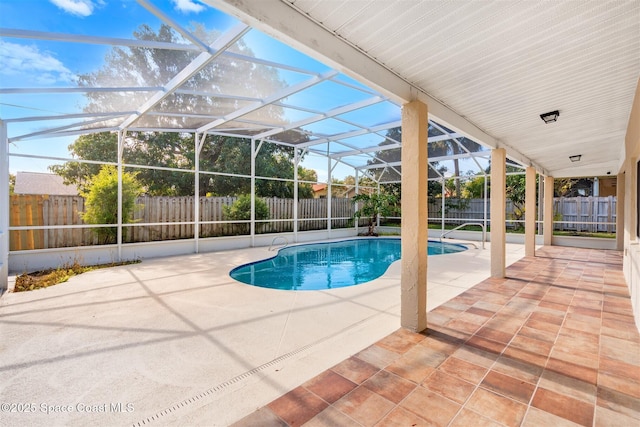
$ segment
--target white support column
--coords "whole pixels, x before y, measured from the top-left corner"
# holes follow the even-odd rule
[[[442,235],[445,231],[445,211],[446,205],[445,194],[446,192],[445,187],[446,181],[445,183],[445,178],[443,175],[441,185],[441,233]]]
[[[200,221],[200,185],[199,181],[200,177],[200,156],[202,145],[203,144],[207,134],[198,134],[197,131],[194,135],[194,148],[195,152],[194,161],[194,167],[195,171],[194,176],[195,181],[194,184],[194,249],[195,253],[199,253],[199,243]]]
[[[122,261],[123,228],[123,217],[122,219],[123,210],[123,160],[124,140],[126,133],[125,129],[118,132],[118,143],[117,164],[118,186],[117,211],[117,244],[118,262]]]
[[[526,168],[525,203],[525,256],[531,257],[535,256],[535,245],[536,223],[536,169],[530,166]]]
[[[9,184],[9,149],[7,127],[6,122],[0,120],[0,143],[2,147],[0,150],[0,295],[8,289],[8,263],[9,247],[9,227],[10,221],[9,217],[10,213]]]
[[[490,214],[491,266],[491,277],[498,278],[503,278],[506,274],[506,177],[506,150],[502,148],[492,150],[491,156],[491,192]]]
[[[554,220],[553,215],[554,210],[553,207],[554,185],[554,178],[550,176],[546,176],[544,179],[544,205],[543,228],[543,240],[545,246],[551,246],[554,226],[553,221]]]
[[[617,175],[616,194],[616,250],[621,251],[624,249],[624,222],[625,216],[624,217],[625,208],[625,173],[621,173]]]
[[[379,213],[377,213],[376,218],[376,227],[379,228],[380,226],[380,222],[381,218]],[[380,183],[378,181],[377,183],[377,196],[380,197],[381,191]]]
[[[355,169],[355,174],[354,172],[355,178],[355,195],[359,195],[359,169]],[[359,221],[357,218],[355,221],[355,225],[356,237],[359,233]],[[354,213],[357,213],[359,207],[358,203],[354,203]]]
[[[256,184],[255,180],[256,168],[256,158],[257,154],[256,147],[256,143],[255,139],[251,139],[251,185],[250,183],[251,202],[250,227],[251,247],[255,247],[255,194]]]
[[[294,198],[293,211],[293,224],[294,242],[298,243],[298,232],[299,228],[298,219],[298,214],[299,192],[299,180],[298,169],[300,161],[300,152],[298,148],[294,148],[294,189],[293,194]]]
[[[330,146],[331,142],[327,142],[327,163],[328,161],[327,170],[328,175],[327,180],[327,229],[329,237],[331,237],[332,223],[332,182],[331,184],[332,176],[332,170],[333,166],[332,164],[332,160],[330,156]]]
[[[419,101],[413,101],[404,105],[402,111],[402,183],[401,248],[402,254],[401,263],[402,267],[401,278],[401,326],[416,332],[424,330],[427,326],[427,314],[426,310],[427,294],[427,254],[428,208],[427,200],[428,176],[427,139],[428,115],[427,105]]]
[[[537,234],[542,236],[543,232],[543,224],[541,223],[543,216],[543,210],[544,202],[543,204],[544,190],[544,180],[541,175],[538,184],[538,207],[537,211],[538,213]]]
[[[484,172],[483,193],[483,234],[482,238],[483,250],[486,242],[486,235],[488,224],[488,180],[489,178],[486,172]]]

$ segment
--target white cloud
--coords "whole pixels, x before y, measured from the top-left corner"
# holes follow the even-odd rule
[[[94,11],[95,5],[93,0],[49,0],[56,6],[68,13],[79,16],[84,17],[91,15]]]
[[[42,52],[35,46],[23,45],[2,41],[0,39],[0,55],[3,59],[3,65],[0,69],[0,73],[9,76],[22,76],[20,79],[25,81],[29,80],[44,85],[51,85],[58,82],[75,82],[76,76],[60,61],[47,52]]]
[[[185,13],[199,13],[205,9],[204,5],[200,4],[193,0],[172,0],[176,10]]]

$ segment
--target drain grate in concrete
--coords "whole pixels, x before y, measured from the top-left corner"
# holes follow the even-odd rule
[[[313,347],[326,339],[323,339],[299,348],[293,351],[280,356],[264,364],[245,372],[196,395],[182,401],[164,410],[133,424],[133,427],[141,427],[152,423],[167,415],[171,414],[181,409],[183,409],[200,400],[214,393],[219,392],[230,386],[246,379],[254,375],[259,372],[264,370]]]

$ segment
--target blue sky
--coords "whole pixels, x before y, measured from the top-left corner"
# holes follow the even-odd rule
[[[147,24],[156,31],[162,22],[134,0],[0,0],[0,27],[7,28],[57,33],[132,39],[134,31],[142,24]],[[46,41],[5,37],[0,40],[0,88],[75,87],[78,74],[91,72],[102,68],[111,46],[107,45]],[[81,94],[0,94],[0,118],[5,119],[29,116],[52,115],[81,112],[85,97]],[[189,28],[193,22],[202,23],[210,30],[214,29],[223,32],[236,24],[236,20],[196,0],[150,0],[156,7],[184,27]],[[257,58],[285,63],[318,73],[330,70],[326,66],[255,30],[251,30],[244,38]],[[330,82],[325,82],[308,90],[289,97],[286,102],[322,111],[369,98],[371,95]],[[69,158],[68,147],[75,137],[34,139],[17,142],[10,147],[11,153],[32,154]],[[343,118],[369,126],[399,119],[399,108],[391,103],[384,103],[349,113]],[[10,157],[10,171],[26,170],[45,172],[51,162]],[[339,133],[349,130],[350,125],[334,120],[327,120],[323,123],[311,125],[310,129],[327,134]],[[42,130],[42,122],[9,123],[9,136],[21,135]],[[326,159],[308,155],[303,166],[317,170],[319,180],[325,180],[328,174]],[[280,76],[291,84],[310,77],[284,71]],[[353,169],[338,165],[332,173],[340,178],[354,174]],[[372,135],[351,139],[348,143],[358,147],[370,144]],[[306,117],[309,113],[287,112],[290,122]],[[68,125],[72,121],[51,121],[44,124],[48,127]],[[360,84],[341,74],[339,79],[363,88]]]
[[[162,22],[134,0],[1,0],[0,5],[0,26],[4,28],[59,33],[131,39],[134,31],[143,23],[157,30]],[[78,74],[91,72],[101,68],[112,46],[12,38],[0,38],[0,56],[2,63],[0,70],[0,88],[74,87]],[[4,94],[0,96],[0,118],[7,119],[29,116],[52,115],[81,112],[84,98],[81,94]],[[196,0],[152,0],[153,4],[187,29],[192,22],[204,23],[208,29],[215,29],[222,32],[236,24],[236,20]],[[243,38],[258,58],[287,63],[316,72],[327,71],[328,67],[253,29]],[[21,140],[10,147],[12,153],[35,154],[69,158],[67,147],[75,138]],[[357,91],[345,90],[327,98],[310,93],[311,102],[298,95],[293,100],[320,110],[346,104],[356,100]],[[50,162],[11,157],[10,169],[13,174],[18,170],[46,171]],[[42,130],[42,122],[9,123],[9,135],[14,136]],[[326,159],[307,166],[318,170],[319,177],[326,178]],[[46,123],[48,127],[70,124],[68,121]],[[281,78],[293,78],[295,73],[283,73]],[[297,121],[305,115],[288,118]],[[340,174],[354,174],[351,169]],[[342,76],[353,84],[358,83]]]

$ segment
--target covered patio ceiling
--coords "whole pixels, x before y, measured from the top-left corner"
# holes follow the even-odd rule
[[[633,0],[611,1],[485,1],[481,2],[400,0],[372,1],[281,0],[205,0],[210,4],[225,11],[374,88],[398,104],[418,98],[428,104],[431,119],[486,146],[506,148],[508,156],[545,174],[556,177],[600,176],[618,173],[623,158],[624,140],[635,89],[640,75],[640,2]],[[556,110],[560,113],[557,123],[545,124],[539,115]],[[580,162],[571,162],[569,156],[581,155]]]
[[[174,76],[160,84],[150,85],[143,80],[77,87],[0,87],[3,99],[28,95],[50,96],[53,102],[67,95],[110,93],[129,101],[101,110],[82,107],[59,114],[13,115],[1,117],[9,126],[9,142],[76,135],[102,131],[156,131],[191,132],[250,138],[297,147],[305,152],[315,153],[375,175],[381,181],[398,182],[401,174],[400,139],[389,131],[400,126],[400,105],[418,98],[428,103],[430,119],[429,142],[449,145],[430,157],[434,176],[442,175],[433,164],[470,156],[480,172],[486,164],[489,148],[504,147],[512,161],[536,167],[540,173],[556,177],[600,176],[618,173],[634,90],[640,74],[640,5],[637,1],[595,2],[453,2],[390,0],[386,2],[306,0],[205,0],[209,5],[239,19],[210,44],[173,18],[170,7],[162,10],[150,0],[136,1],[157,24],[168,24],[183,37],[178,43],[123,38],[113,34],[75,34],[19,28],[0,28],[3,39],[46,42],[63,50],[68,43],[99,47],[141,48],[192,53],[190,61],[177,67]],[[198,84],[200,75],[207,73],[223,62],[242,62],[276,72],[285,84],[277,90],[251,94],[232,86],[206,87]],[[236,48],[253,31],[253,27],[319,61],[313,62],[245,55]],[[557,109],[561,114],[557,122],[545,125],[539,114]],[[188,108],[175,109],[177,96],[196,99]],[[35,123],[38,131],[14,131],[13,124]],[[580,162],[571,162],[569,156],[580,155]]]
[[[146,16],[139,24],[154,27],[168,24],[180,37],[174,42],[135,38],[122,38],[110,33],[78,34],[42,30],[38,28],[0,28],[0,37],[45,47],[55,57],[70,46],[85,45],[88,57],[94,56],[92,51],[108,49],[135,50],[151,56],[158,52],[181,52],[188,60],[174,63],[174,73],[159,81],[144,76],[149,70],[135,70],[122,74],[100,71],[100,78],[80,80],[78,86],[56,84],[15,87],[0,86],[4,106],[23,108],[1,118],[8,126],[8,143],[37,142],[49,138],[73,138],[86,133],[126,131],[131,132],[182,132],[252,139],[294,147],[306,153],[321,155],[351,167],[379,182],[399,182],[401,177],[401,99],[394,95],[385,95],[348,76],[339,70],[300,54],[289,47],[280,46],[277,57],[270,57],[259,50],[247,54],[242,45],[253,47],[271,39],[240,20],[233,20],[215,29],[219,34],[210,42],[194,30],[200,22],[187,27],[172,16],[172,9],[166,6],[162,9],[152,1],[138,0],[138,7]],[[440,145],[430,155],[430,177],[440,179],[452,175],[454,168],[446,164],[458,159],[468,158],[468,165],[480,174],[487,165],[490,155],[487,145],[477,144],[466,135],[430,120],[429,143]],[[52,115],[27,106],[29,97],[48,97],[47,108],[64,104],[68,110]],[[279,85],[244,85],[240,82],[252,79],[267,79],[276,74]],[[247,70],[246,74],[237,73],[230,79],[215,76],[229,66]],[[49,157],[53,161],[68,160],[63,157]],[[17,152],[13,156],[34,157]],[[48,157],[45,150],[36,157]],[[74,98],[76,107],[68,108]],[[29,131],[24,131],[26,123],[31,126]]]

